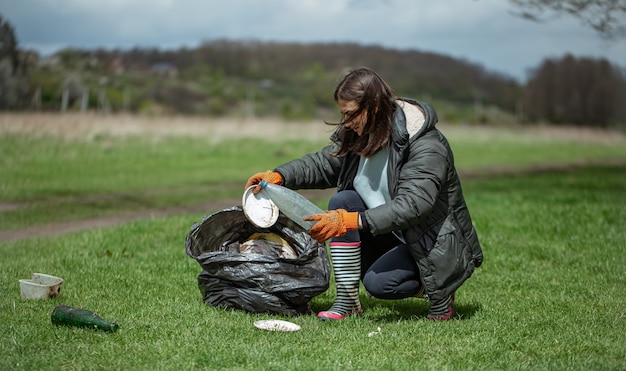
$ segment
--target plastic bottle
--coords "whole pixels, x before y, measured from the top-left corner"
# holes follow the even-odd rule
[[[318,221],[305,221],[301,219],[308,215],[324,213],[324,211],[297,192],[285,187],[267,182],[266,180],[262,180],[259,184],[262,190],[261,192],[265,192],[268,198],[272,200],[279,210],[290,219],[302,227],[307,230]]]
[[[105,320],[100,317],[95,313],[89,310],[61,305],[54,308],[54,309],[51,315],[52,324],[59,325],[89,328],[96,330],[102,330],[108,332],[114,332],[119,329],[119,325]]]

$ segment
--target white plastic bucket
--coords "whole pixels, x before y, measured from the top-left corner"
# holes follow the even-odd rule
[[[20,287],[21,297],[25,299],[38,299],[53,298],[58,296],[61,290],[61,286],[64,281],[62,278],[40,273],[32,273],[31,279],[19,279]]]

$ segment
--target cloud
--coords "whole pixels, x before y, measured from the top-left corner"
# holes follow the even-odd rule
[[[223,38],[234,39],[253,39],[265,41],[318,42],[353,42],[371,45],[376,44],[391,48],[412,49],[439,53],[467,60],[522,79],[527,68],[535,66],[545,58],[568,53],[608,58],[615,63],[626,61],[626,39],[610,44],[604,42],[591,30],[582,26],[576,19],[562,17],[547,23],[534,23],[512,16],[507,0],[456,0],[434,1],[394,0],[231,0],[227,1],[205,0],[33,0],[26,1],[0,0],[0,11],[14,26],[21,45],[49,53],[61,47],[94,48],[100,47],[113,48],[151,47],[174,48],[184,46],[193,47],[204,41]]]

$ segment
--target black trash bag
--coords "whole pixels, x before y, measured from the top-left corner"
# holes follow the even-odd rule
[[[272,313],[286,315],[296,315],[310,313],[310,299],[328,290],[330,275],[330,265],[324,244],[319,243],[310,237],[303,228],[281,214],[275,225],[267,229],[258,228],[248,221],[241,207],[233,207],[206,216],[201,223],[194,223],[186,237],[186,250],[188,255],[197,260],[203,269],[198,278],[198,285],[203,297],[204,302],[213,306],[244,310],[253,313]],[[253,253],[240,253],[233,247],[238,245],[256,232],[276,234],[286,240],[295,251],[297,258],[293,259],[284,258],[276,255],[264,255]]]

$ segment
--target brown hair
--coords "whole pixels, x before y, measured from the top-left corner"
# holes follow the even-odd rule
[[[368,158],[389,145],[392,125],[392,119],[395,109],[395,95],[387,83],[375,72],[368,68],[363,67],[354,70],[345,76],[335,89],[334,98],[336,102],[340,99],[347,101],[355,101],[359,108],[348,117],[343,117],[340,123],[325,123],[339,126],[336,131],[341,138],[340,147],[335,156],[343,156],[351,152]],[[358,116],[364,111],[367,112],[367,118],[362,135],[360,136],[352,130],[346,129],[342,124]]]

